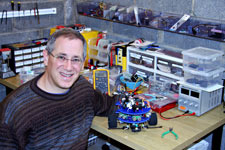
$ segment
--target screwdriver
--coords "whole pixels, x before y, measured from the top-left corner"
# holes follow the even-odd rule
[[[14,16],[14,1],[11,1],[11,9],[13,12],[13,18]]]
[[[36,7],[38,20],[38,24],[40,24],[40,19],[39,14],[38,3],[36,1]]]
[[[17,7],[18,5],[19,16],[19,20],[20,18],[20,14],[21,6],[21,2],[19,0]]]

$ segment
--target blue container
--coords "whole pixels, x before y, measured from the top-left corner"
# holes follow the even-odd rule
[[[123,76],[121,76],[120,79],[122,83],[126,85],[126,87],[127,87],[132,90],[133,90],[140,86],[143,81],[144,80],[141,80],[137,82],[135,82],[125,81]]]

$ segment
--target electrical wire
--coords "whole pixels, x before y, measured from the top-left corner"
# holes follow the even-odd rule
[[[194,116],[195,114],[195,112],[185,111],[183,114],[171,117],[167,117],[163,116],[161,111],[159,111],[159,116],[164,120],[168,120],[173,119],[184,116]],[[165,107],[166,107],[166,106],[165,105]]]
[[[138,81],[139,83],[139,80],[143,80],[144,82],[144,79],[140,77],[139,76],[135,83],[133,87],[133,91],[132,89],[128,91],[127,89],[128,94],[129,93],[134,93],[136,96],[137,93],[136,92],[140,86],[140,84],[137,88],[136,85]],[[135,87],[136,87],[136,88],[135,89]]]

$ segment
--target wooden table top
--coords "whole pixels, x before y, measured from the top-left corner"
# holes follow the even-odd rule
[[[21,85],[21,83],[19,75],[16,75],[16,76],[4,79],[1,79],[0,77],[0,84],[2,84],[14,90],[15,89]]]
[[[173,150],[171,149],[179,150],[183,149],[189,146],[196,141],[200,139],[214,130],[219,127],[225,124],[225,114],[222,112],[225,110],[221,104],[219,106],[208,112],[199,117],[195,116],[187,116],[169,120],[164,120],[158,117],[158,122],[157,126],[163,126],[162,128],[144,129],[140,132],[131,132],[131,130],[127,130],[113,129],[108,130],[108,119],[105,117],[95,117],[91,128],[111,138],[132,148],[140,150]],[[162,114],[165,116],[170,117],[178,115],[184,113],[175,108],[167,111]],[[170,127],[172,127],[174,132],[180,137],[176,140],[174,135],[170,133],[161,138],[162,133],[169,130]]]

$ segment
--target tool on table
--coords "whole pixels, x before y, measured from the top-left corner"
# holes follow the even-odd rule
[[[163,133],[161,137],[164,138],[165,135],[169,133],[171,133],[176,137],[176,141],[178,139],[178,135],[173,131],[173,128],[169,128],[169,130]]]
[[[1,25],[3,21],[4,14],[6,14],[6,18],[5,16],[6,20],[6,25],[7,23],[7,10],[3,10],[1,20]]]

